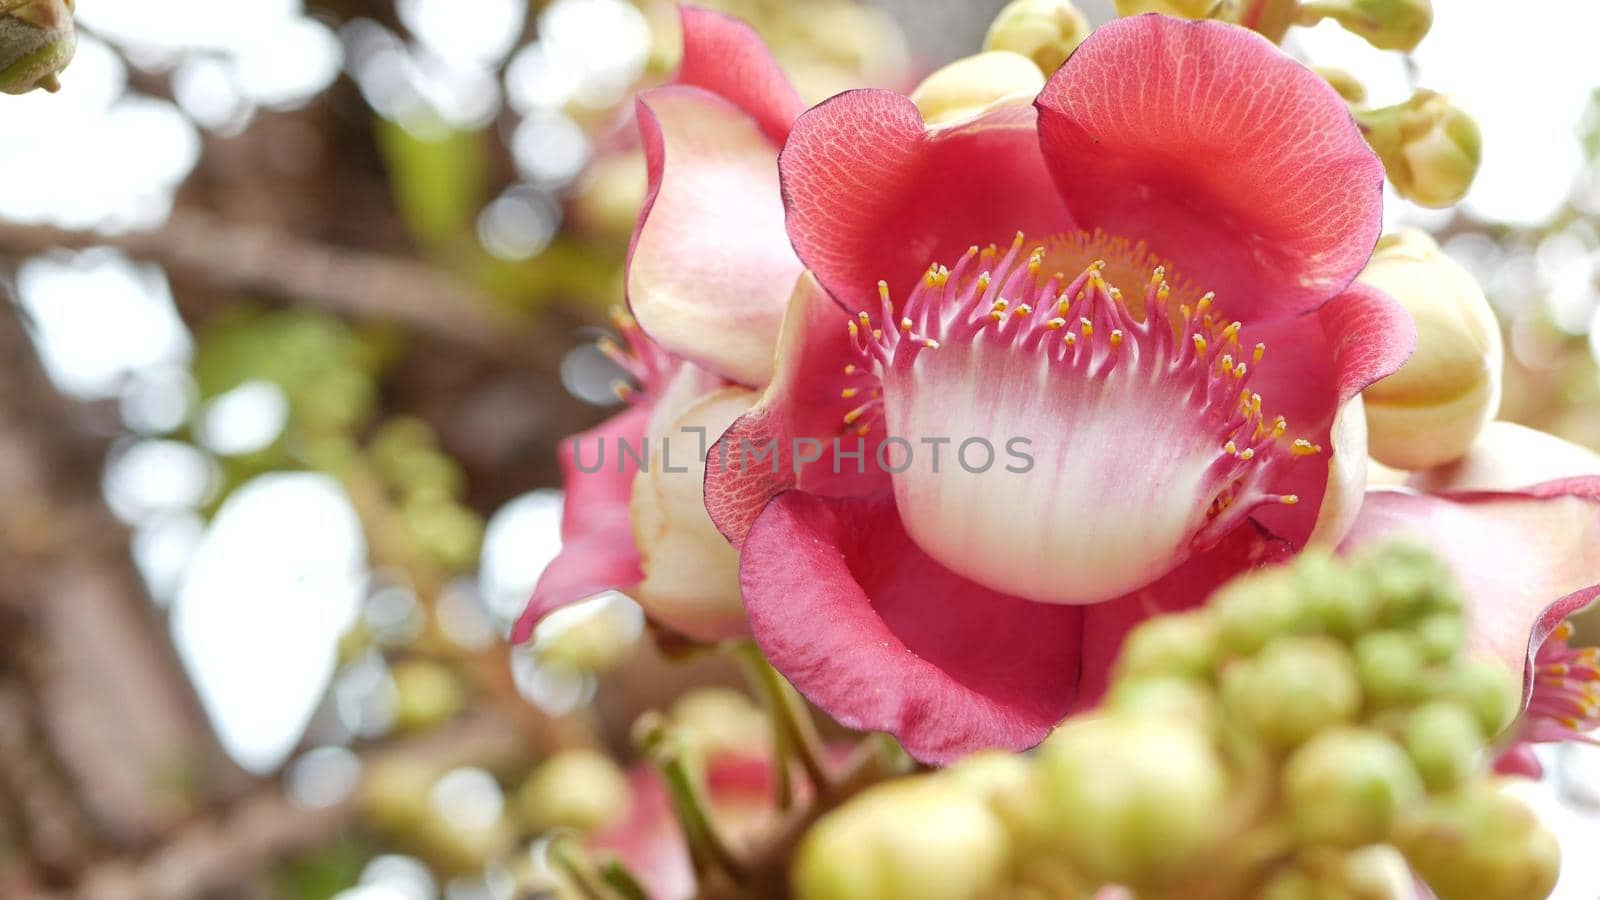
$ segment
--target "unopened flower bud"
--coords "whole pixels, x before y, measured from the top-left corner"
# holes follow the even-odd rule
[[[1427,233],[1409,229],[1384,237],[1359,281],[1386,292],[1408,310],[1417,328],[1417,351],[1399,370],[1364,390],[1370,453],[1382,463],[1402,469],[1424,469],[1463,458],[1500,405],[1504,349],[1498,322],[1480,286],[1470,273],[1444,253]]]
[[[1321,733],[1299,748],[1286,762],[1282,778],[1286,804],[1296,833],[1304,842],[1344,848],[1353,848],[1386,840],[1395,814],[1416,802],[1423,794],[1423,785],[1404,751],[1382,733],[1362,728],[1343,728]]]
[[[1417,619],[1435,612],[1457,612],[1463,607],[1452,570],[1428,547],[1417,540],[1394,540],[1363,551],[1356,559],[1356,568],[1379,605],[1381,619],[1388,624],[1410,625]]]
[[[1301,596],[1298,580],[1292,567],[1282,566],[1237,578],[1220,589],[1209,601],[1210,612],[1217,617],[1222,645],[1229,652],[1248,655],[1255,652],[1274,638],[1284,635],[1309,633],[1318,627],[1314,612]]]
[[[981,900],[998,895],[1012,858],[1005,827],[980,796],[949,780],[927,776],[902,779],[874,786],[822,818],[804,837],[791,870],[793,892],[799,900]]]
[[[1348,104],[1360,104],[1365,102],[1367,94],[1364,84],[1351,73],[1343,69],[1323,66],[1312,66],[1313,70],[1327,82]]]
[[[1208,677],[1218,658],[1218,634],[1215,618],[1205,610],[1159,616],[1146,621],[1130,632],[1120,651],[1116,667],[1117,677],[1123,679],[1147,676]]]
[[[1279,747],[1290,747],[1327,728],[1350,721],[1361,709],[1362,697],[1354,662],[1344,644],[1327,636],[1286,637],[1273,641],[1254,658],[1239,661],[1227,671],[1223,684],[1223,700],[1232,715],[1268,744]]]
[[[523,821],[530,829],[539,832],[560,828],[570,828],[586,834],[622,820],[631,805],[631,794],[627,777],[607,756],[593,750],[575,749],[560,752],[546,760],[534,770],[520,788],[517,797],[518,810]]]
[[[1337,637],[1351,639],[1367,631],[1377,617],[1376,605],[1359,574],[1345,563],[1327,554],[1307,551],[1294,562],[1295,577],[1300,596],[1324,629]]]
[[[1053,72],[1090,33],[1091,27],[1086,17],[1067,0],[1012,0],[993,20],[984,42],[983,49],[1009,51],[1029,57],[1043,73]]]
[[[1523,802],[1499,790],[1493,782],[1485,782],[1437,799],[1403,819],[1396,842],[1414,869],[1441,900],[1541,900],[1552,893],[1560,870],[1560,848],[1555,838]]]
[[[1118,16],[1130,16],[1148,13],[1157,13],[1190,19],[1230,19],[1237,7],[1237,0],[1116,0],[1115,5]]]
[[[1485,738],[1474,715],[1459,705],[1447,702],[1433,702],[1411,711],[1403,737],[1406,749],[1426,786],[1433,791],[1446,790],[1461,782],[1472,770],[1485,743]]]
[[[1486,736],[1497,736],[1515,719],[1519,711],[1521,687],[1518,678],[1520,670],[1515,676],[1497,663],[1481,659],[1468,659],[1458,664],[1451,673],[1445,693],[1448,698],[1462,704],[1473,713]]]
[[[1168,676],[1119,679],[1113,686],[1105,702],[1106,707],[1118,713],[1166,718],[1192,725],[1209,733],[1217,723],[1218,709],[1214,693],[1202,681]]]
[[[946,124],[971,118],[996,105],[1030,103],[1044,86],[1045,78],[1038,65],[1026,56],[1006,50],[991,50],[954,61],[930,74],[909,95],[928,125]]]
[[[70,62],[75,51],[76,39],[73,18],[73,0],[0,0],[0,93],[21,94],[39,88],[53,92],[60,88],[57,76]]]
[[[1364,635],[1357,640],[1353,649],[1362,689],[1371,700],[1378,705],[1389,706],[1415,701],[1426,692],[1427,686],[1425,654],[1415,636],[1406,630],[1381,630]]]
[[[1300,24],[1311,25],[1330,17],[1344,28],[1361,36],[1378,49],[1410,52],[1419,44],[1431,28],[1433,16],[1431,0],[1307,0],[1300,4]]]
[[[1356,117],[1370,145],[1383,161],[1388,177],[1400,194],[1421,205],[1436,208],[1449,207],[1463,198],[1473,182],[1481,160],[1481,133],[1475,121],[1444,96],[1430,90],[1419,90],[1407,102],[1394,106],[1356,112]]]
[[[942,778],[984,800],[1004,824],[1014,841],[1024,845],[1034,845],[1048,838],[1049,818],[1048,802],[1039,787],[1039,778],[1034,766],[1024,757],[1005,751],[993,750],[970,755],[936,776]]]
[[[443,664],[429,660],[411,659],[396,664],[392,669],[397,698],[396,715],[397,724],[402,730],[417,731],[428,730],[455,716],[465,705],[465,691],[453,671]]]
[[[746,695],[730,688],[706,687],[695,689],[678,698],[671,706],[668,716],[680,737],[699,754],[705,755],[723,752],[758,754],[770,747],[772,725],[760,708]]]
[[[1213,746],[1200,730],[1171,719],[1117,713],[1069,720],[1042,746],[1038,756],[1043,790],[1053,817],[1053,832],[1061,850],[1092,878],[1136,887],[1168,883],[1188,871],[1206,851],[1217,832],[1216,823],[1228,791],[1228,775]]]

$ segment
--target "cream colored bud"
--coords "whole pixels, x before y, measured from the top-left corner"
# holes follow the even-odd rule
[[[1009,51],[1029,57],[1043,73],[1053,72],[1083,41],[1092,30],[1087,18],[1067,0],[1012,0],[993,20],[983,46],[986,51]]]
[[[1000,895],[1011,860],[1010,843],[1002,823],[979,794],[951,780],[935,776],[921,776],[884,783],[867,790],[819,820],[801,842],[791,873],[793,891],[798,900],[984,900]]]
[[[1538,900],[1549,897],[1560,871],[1560,844],[1523,801],[1501,792],[1494,783],[1485,781],[1441,798],[1402,820],[1397,843],[1415,870],[1441,900]]]
[[[560,828],[570,828],[587,834],[622,820],[630,808],[631,794],[627,776],[606,756],[593,750],[577,749],[561,752],[549,758],[534,770],[520,788],[517,797],[517,806],[521,819],[530,829],[539,832]]]
[[[668,710],[668,717],[681,738],[701,753],[706,755],[722,752],[757,754],[765,752],[770,748],[772,725],[760,708],[746,695],[730,688],[704,687],[692,690],[677,699]]]
[[[1405,752],[1385,735],[1365,728],[1342,728],[1323,732],[1294,752],[1283,767],[1283,785],[1285,802],[1296,834],[1305,842],[1350,849],[1386,840],[1396,815],[1422,799],[1424,787]]]
[[[1190,19],[1231,19],[1237,8],[1237,0],[1116,0],[1115,7],[1119,16],[1129,16],[1150,13],[1156,13]]]
[[[1347,103],[1354,104],[1364,103],[1367,96],[1365,85],[1351,73],[1343,69],[1333,67],[1313,66],[1312,69],[1328,83]]]
[[[1378,49],[1411,52],[1431,29],[1433,14],[1431,0],[1308,0],[1300,4],[1300,24],[1310,25],[1330,17],[1344,28],[1361,36]]]
[[[757,394],[741,387],[707,388],[706,374],[686,365],[658,398],[648,429],[650,455],[649,472],[640,472],[634,479],[631,502],[633,532],[645,579],[629,592],[652,620],[693,639],[707,643],[738,635],[747,629],[738,579],[738,554],[716,528],[703,505],[705,463],[700,442],[712,443],[755,401]]]
[[[1356,112],[1356,117],[1370,145],[1383,161],[1389,179],[1399,193],[1423,206],[1445,208],[1457,203],[1465,196],[1475,177],[1481,161],[1482,134],[1475,121],[1443,95],[1427,90],[1419,90],[1407,102],[1394,106]]]
[[[1470,273],[1443,253],[1430,236],[1410,229],[1383,238],[1360,281],[1387,293],[1405,307],[1417,325],[1417,351],[1400,370],[1364,391],[1370,454],[1381,463],[1403,469],[1422,469],[1449,463],[1465,455],[1500,403],[1504,349],[1498,323],[1479,285]]]
[[[39,88],[53,92],[61,87],[56,76],[69,64],[75,52],[76,38],[73,17],[73,0],[0,0],[0,93],[21,94]]]
[[[910,95],[928,125],[941,125],[968,119],[996,106],[1031,103],[1045,84],[1045,76],[1038,66],[1026,56],[1005,50],[992,50],[957,60],[935,71],[922,81]]]
[[[466,700],[465,690],[452,669],[441,663],[429,660],[411,659],[396,664],[392,670],[397,696],[396,721],[401,730],[414,731],[429,730],[453,717],[464,707]]]
[[[1214,747],[1200,729],[1179,721],[1143,715],[1113,712],[1100,716],[1074,718],[1063,725],[1041,747],[1038,757],[1042,790],[1053,818],[1052,832],[1061,850],[1090,878],[1137,887],[1158,886],[1183,878],[1202,858],[1218,834],[1217,824],[1228,790],[1228,775]]]

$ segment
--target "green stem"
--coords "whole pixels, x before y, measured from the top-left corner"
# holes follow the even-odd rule
[[[819,793],[831,782],[818,732],[804,701],[787,681],[773,668],[753,642],[744,641],[734,646],[753,684],[771,713],[775,730],[783,733],[782,749],[786,753],[791,752],[798,759],[812,784]]]
[[[662,716],[646,714],[636,725],[636,742],[662,776],[677,819],[683,828],[697,876],[703,882],[711,872],[720,870],[737,883],[745,867],[720,836],[709,812],[709,806],[699,781],[684,759],[673,734]]]
[[[551,837],[548,849],[549,858],[568,879],[584,900],[614,900],[602,881],[598,879],[581,845],[570,834],[559,834]]]
[[[626,900],[650,900],[648,893],[629,870],[619,860],[606,860],[600,864],[599,873],[601,879]]]

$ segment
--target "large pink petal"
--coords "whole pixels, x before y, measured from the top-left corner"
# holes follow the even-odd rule
[[[847,340],[846,317],[808,273],[799,280],[781,331],[774,378],[757,404],[730,427],[709,454],[704,497],[706,508],[719,530],[736,545],[741,543],[770,498],[793,487],[828,496],[845,496],[875,492],[887,488],[889,475],[875,460],[882,434],[863,437],[842,428],[843,415],[861,401],[841,396],[846,389],[872,383],[866,377],[846,374],[846,365],[862,365],[860,354]],[[863,450],[863,461],[834,455],[833,440],[840,440],[840,450]],[[797,451],[808,457],[821,453],[821,458],[809,464],[797,464]],[[770,458],[759,458],[767,446],[773,447]],[[803,439],[819,442],[820,446],[799,443]]]
[[[1037,143],[1034,111],[1025,107],[1005,107],[956,126],[928,130],[910,100],[888,91],[858,90],[838,95],[806,112],[796,123],[779,161],[789,230],[796,251],[828,291],[849,310],[878,310],[877,283],[885,279],[896,297],[901,299],[932,262],[952,265],[971,244],[1007,243],[1019,229],[1040,239],[1072,227],[1052,185]]]
[[[805,108],[804,103],[758,35],[743,21],[721,13],[692,6],[683,6],[681,12],[683,35],[683,58],[675,78],[676,83],[702,88],[728,100],[755,120],[774,147],[782,146],[795,119]]]
[[[1330,509],[1353,510],[1359,507],[1365,477],[1338,478],[1337,468],[1352,463],[1365,471],[1365,460],[1336,460],[1340,447],[1331,432],[1336,412],[1367,386],[1399,369],[1416,348],[1415,325],[1402,306],[1382,292],[1360,283],[1356,283],[1318,310],[1244,331],[1248,341],[1266,343],[1266,354],[1257,366],[1252,388],[1262,395],[1268,413],[1285,416],[1289,434],[1323,446],[1323,454],[1299,459],[1291,476],[1278,490],[1300,496],[1299,504],[1263,509],[1257,517],[1269,530],[1301,547],[1315,528],[1333,472],[1332,487],[1348,495],[1333,498]]]
[[[630,504],[635,471],[617,463],[617,449],[621,441],[639,447],[651,413],[650,404],[637,404],[588,431],[564,440],[559,449],[565,492],[562,516],[562,546],[558,555],[543,572],[526,607],[512,631],[513,644],[527,640],[542,619],[555,610],[608,590],[629,588],[644,577],[630,522]]]
[[[676,85],[647,91],[637,101],[637,115],[648,168],[648,193],[629,253],[627,280],[628,304],[643,330],[660,346],[736,382],[754,386],[764,384],[772,372],[772,356],[786,301],[801,268],[787,239],[779,195],[775,147],[753,118],[729,101],[700,88]]]
[[[1215,290],[1221,307],[1246,323],[1311,310],[1345,287],[1366,263],[1380,231],[1383,167],[1363,140],[1344,103],[1321,78],[1248,29],[1215,22],[1191,22],[1148,14],[1121,19],[1100,28],[1056,71],[1037,101],[1041,142],[1058,187],[1081,226],[1145,241],[1203,290]]]
[[[837,499],[790,491],[772,500],[751,530],[742,549],[741,581],[754,634],[769,660],[803,693],[847,727],[892,732],[915,758],[939,764],[983,748],[1023,749],[1039,742],[1068,710],[1077,692],[1082,614],[1079,607],[1039,604],[987,590],[948,571],[921,551],[906,535],[890,495]]]
[[[1531,676],[1533,654],[1563,619],[1600,596],[1600,476],[1552,482],[1516,492],[1489,492],[1425,495],[1404,491],[1376,491],[1369,494],[1345,549],[1404,535],[1425,540],[1455,571],[1468,599],[1469,649],[1501,662],[1511,671]]]

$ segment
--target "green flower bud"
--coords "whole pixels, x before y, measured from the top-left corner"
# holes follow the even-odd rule
[[[464,707],[466,699],[463,687],[452,670],[448,666],[429,660],[413,659],[398,663],[392,669],[397,698],[396,721],[401,729],[411,731],[428,730],[452,718]]]
[[[1217,619],[1222,648],[1242,656],[1254,653],[1271,640],[1280,636],[1313,632],[1319,627],[1314,612],[1300,595],[1300,583],[1293,568],[1285,566],[1240,577],[1221,588],[1209,602],[1210,611]]]
[[[996,750],[977,753],[965,758],[935,777],[944,779],[988,803],[1015,841],[1021,846],[1036,846],[1047,838],[1050,813],[1034,767],[1023,756]]]
[[[1327,728],[1353,720],[1361,707],[1362,697],[1354,663],[1348,650],[1339,641],[1326,636],[1287,637],[1272,642],[1254,658],[1240,661],[1228,670],[1223,680],[1223,698],[1228,711],[1268,744],[1279,747],[1290,747]]]
[[[1282,775],[1286,806],[1297,835],[1306,842],[1350,849],[1386,839],[1395,815],[1423,796],[1423,786],[1404,751],[1381,733],[1363,728],[1343,728],[1321,733],[1299,748],[1287,761]]]
[[[1433,702],[1411,711],[1404,733],[1405,748],[1427,788],[1433,791],[1446,790],[1458,784],[1474,770],[1485,740],[1476,717],[1462,706],[1447,702]]]
[[[1433,16],[1430,0],[1306,0],[1300,4],[1300,24],[1312,25],[1326,18],[1332,18],[1344,28],[1361,36],[1378,49],[1411,52],[1421,41],[1431,28]]]
[[[1402,195],[1422,205],[1435,208],[1449,207],[1462,199],[1472,184],[1481,160],[1481,133],[1476,122],[1444,96],[1430,90],[1419,90],[1407,102],[1394,106],[1357,112],[1356,117],[1370,145],[1383,161],[1389,179]]]
[[[1377,617],[1376,605],[1361,577],[1347,565],[1324,553],[1308,551],[1300,556],[1294,564],[1297,588],[1305,603],[1325,630],[1341,638],[1351,639],[1368,630]]]
[[[1358,639],[1353,648],[1361,686],[1372,701],[1380,705],[1395,705],[1415,701],[1424,695],[1428,686],[1425,655],[1420,643],[1412,633],[1399,630],[1386,630],[1369,633]]]
[[[1440,900],[1542,900],[1553,891],[1560,869],[1560,850],[1557,841],[1523,802],[1498,790],[1493,782],[1482,782],[1456,794],[1441,797],[1404,818],[1397,830],[1397,843],[1416,872],[1426,881]]]
[[[981,797],[952,781],[937,777],[912,777],[880,784],[864,792],[820,819],[801,841],[790,875],[797,900],[982,900],[998,895],[1012,860],[1005,828]]]
[[[1121,679],[1164,675],[1182,678],[1209,678],[1218,660],[1218,635],[1215,617],[1203,610],[1160,616],[1142,623],[1129,634],[1120,651],[1116,666],[1116,678]]]
[[[1470,658],[1458,665],[1449,675],[1445,691],[1446,696],[1465,706],[1476,718],[1485,735],[1496,737],[1509,726],[1519,713],[1521,686],[1513,675],[1494,662]]]
[[[1157,13],[1191,19],[1232,19],[1237,7],[1237,0],[1116,0],[1115,5],[1118,16],[1129,16],[1147,13]]]
[[[1345,70],[1333,67],[1317,66],[1310,67],[1326,81],[1346,102],[1354,105],[1364,103],[1366,99],[1367,93],[1365,86],[1352,74]]]
[[[748,696],[732,688],[704,687],[689,691],[672,704],[668,716],[681,738],[701,757],[720,752],[731,752],[748,754],[761,753],[771,746],[772,725],[765,714]]]
[[[1427,616],[1416,625],[1414,630],[1420,647],[1428,661],[1437,663],[1446,661],[1456,656],[1465,644],[1466,626],[1464,618],[1460,613],[1444,612]]]
[[[1215,694],[1203,684],[1192,680],[1167,676],[1156,676],[1121,680],[1113,685],[1105,702],[1107,708],[1117,713],[1165,718],[1188,724],[1208,733],[1213,730],[1218,720],[1218,710]]]
[[[1356,567],[1380,606],[1382,621],[1395,625],[1409,625],[1419,616],[1438,611],[1459,611],[1462,605],[1451,570],[1427,547],[1414,541],[1401,540],[1386,543],[1364,552],[1357,558]]]
[[[1051,832],[1060,848],[1091,878],[1137,887],[1169,883],[1197,864],[1216,836],[1216,823],[1229,789],[1227,772],[1213,747],[1201,731],[1180,722],[1146,716],[1113,714],[1069,720],[1042,746],[1038,756],[1042,787],[1053,817]]]
[[[76,40],[73,18],[73,0],[0,0],[0,93],[21,94],[39,88],[52,92],[61,88],[57,76],[70,62],[75,52]]]
[[[619,821],[627,814],[631,804],[631,793],[627,777],[608,756],[592,750],[576,749],[561,752],[549,758],[534,770],[518,790],[517,809],[523,822],[536,833],[566,827],[588,834]]]
[[[1012,0],[993,20],[983,44],[983,50],[1006,50],[1028,57],[1045,73],[1053,73],[1090,33],[1091,27],[1085,16],[1066,0]]]

